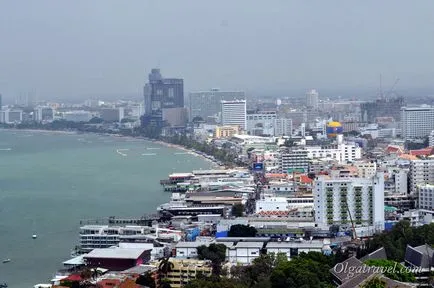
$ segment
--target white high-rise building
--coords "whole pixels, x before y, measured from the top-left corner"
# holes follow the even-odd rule
[[[434,107],[432,106],[423,105],[419,107],[401,107],[401,128],[402,138],[406,140],[408,139],[421,138],[428,136],[434,129]]]
[[[377,170],[377,166],[376,162],[372,161],[373,162],[367,162],[362,161],[354,163],[354,166],[356,166],[358,170],[358,176],[362,178],[370,178],[374,176],[375,176]]]
[[[0,113],[0,123],[5,123],[10,124],[17,123],[21,123],[23,119],[23,111],[21,110],[17,110],[8,109],[4,110],[1,110]]]
[[[238,125],[241,129],[245,130],[247,129],[246,116],[246,100],[237,100],[229,101],[221,100],[221,125]]]
[[[124,117],[124,109],[123,107],[120,107],[116,108],[105,108],[101,109],[100,113],[100,117],[105,121],[120,122]]]
[[[342,224],[351,226],[351,218],[355,226],[359,227],[364,226],[373,227],[377,231],[384,230],[384,174],[379,172],[373,178],[353,178],[349,179],[343,178],[332,179],[325,176],[320,176],[315,180],[313,188],[314,197],[315,223],[324,228],[334,224],[343,225]]]
[[[277,115],[276,111],[262,111],[257,113],[247,114],[247,132],[251,135],[267,135],[274,136],[274,122],[276,118],[277,120]]]
[[[36,122],[47,121],[52,121],[54,118],[54,111],[51,107],[45,106],[38,106],[34,108],[34,113],[33,117]]]
[[[84,111],[80,110],[82,111],[71,111],[63,112],[63,119],[67,120],[65,121],[80,122],[87,122],[92,119],[94,115],[89,111]]]
[[[425,185],[419,185],[417,186],[418,194],[418,208],[423,209],[434,211],[434,185],[427,184]]]
[[[306,146],[305,148],[308,152],[308,157],[312,159],[317,158],[332,158],[338,161],[339,163],[344,164],[350,162],[352,162],[356,160],[361,159],[362,155],[362,148],[357,145],[358,144],[352,143],[341,143],[341,144],[325,146]]]
[[[292,130],[293,128],[292,123],[292,119],[284,118],[277,118],[279,119],[274,119],[274,136],[292,136]]]
[[[247,132],[251,135],[259,135],[282,136],[292,136],[292,119],[284,118],[278,118],[276,111],[264,111],[257,113],[247,114]]]
[[[414,194],[417,193],[417,185],[434,184],[434,160],[415,160],[411,161],[410,166],[409,178],[410,182],[410,193]]]
[[[209,91],[205,91],[193,92],[189,94],[189,113],[190,121],[196,117],[200,117],[207,122],[208,117],[212,117],[217,115],[221,110],[221,101],[224,100],[230,101],[239,99],[240,100],[245,100],[245,92],[241,91],[223,91],[214,88]]]
[[[319,93],[314,89],[312,89],[312,90],[306,93],[306,106],[309,108],[316,110],[318,109],[318,103]]]
[[[431,132],[429,136],[429,146],[432,147],[434,146],[434,130],[432,131]]]
[[[299,170],[303,172],[307,172],[309,167],[310,160],[308,156],[308,151],[301,149],[291,149],[287,152],[280,153],[279,158],[279,169],[281,173],[291,173],[295,171]]]

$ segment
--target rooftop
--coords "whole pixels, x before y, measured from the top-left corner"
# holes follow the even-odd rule
[[[203,245],[207,246],[211,243],[209,242],[201,242],[195,241],[193,242],[178,242],[175,247],[178,249],[179,248],[196,248]]]
[[[264,242],[246,242],[240,241],[234,246],[237,248],[255,248],[262,249]]]
[[[98,248],[93,250],[84,256],[85,259],[90,258],[104,258],[111,259],[109,258],[124,259],[136,259],[147,250],[151,250],[152,249],[138,248],[120,248],[117,247],[113,248]]]
[[[77,265],[81,265],[85,264],[84,261],[84,256],[86,255],[82,255],[78,256],[63,262],[64,265],[72,265],[76,266]]]
[[[149,271],[155,270],[156,268],[155,266],[149,265],[140,265],[128,269],[121,272],[119,273],[126,274],[143,274]]]
[[[268,242],[270,239],[270,237],[222,237],[215,240],[218,242]]]

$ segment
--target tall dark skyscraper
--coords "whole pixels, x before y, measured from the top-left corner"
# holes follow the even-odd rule
[[[163,121],[163,110],[171,108],[184,108],[184,98],[183,79],[167,78],[163,78],[159,69],[152,69],[148,78],[149,82],[145,84],[144,90],[145,114],[146,118],[155,123],[161,125]]]

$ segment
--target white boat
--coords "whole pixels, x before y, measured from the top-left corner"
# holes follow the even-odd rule
[[[1,262],[6,263],[12,262],[11,261],[11,259],[5,259]]]
[[[32,239],[36,239],[37,237],[36,233],[35,235],[34,233],[32,236]]]

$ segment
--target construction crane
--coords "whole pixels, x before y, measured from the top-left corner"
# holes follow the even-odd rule
[[[397,77],[390,89],[385,93],[383,91],[382,75],[380,73],[380,81],[379,94],[379,98],[382,99],[387,99],[389,94],[393,92],[394,89],[398,83],[400,79],[398,78]]]
[[[398,83],[400,79],[398,78],[397,77],[395,81],[389,90],[384,94],[384,98],[388,99],[387,98],[389,97],[387,96],[391,94]]]
[[[347,209],[347,211],[349,215],[352,227],[353,235],[352,234],[352,239],[353,241],[357,241],[358,239],[357,240],[357,235],[355,227],[351,214],[348,204],[349,203],[346,203]]]

